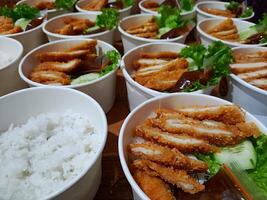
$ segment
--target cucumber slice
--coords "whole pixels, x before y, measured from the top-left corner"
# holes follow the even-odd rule
[[[31,19],[21,18],[19,19],[15,22],[15,26],[19,26],[23,31],[25,31],[28,25],[31,21]]]
[[[226,164],[231,162],[236,161],[240,168],[244,170],[251,169],[255,168],[256,164],[256,154],[255,150],[251,141],[247,140],[233,147],[227,148],[223,148],[221,152],[217,153],[215,153],[215,157],[218,162],[222,164],[225,163],[227,163]]]
[[[71,81],[71,85],[74,85],[88,82],[92,81],[98,78],[99,78],[99,73],[88,73],[90,74],[86,74],[78,77],[79,78],[74,79]]]

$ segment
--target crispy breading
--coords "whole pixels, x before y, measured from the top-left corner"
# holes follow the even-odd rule
[[[155,39],[157,35],[157,32],[155,31],[153,32],[146,32],[142,33],[134,34],[135,36],[140,37],[146,38]]]
[[[236,75],[240,78],[246,81],[250,81],[258,79],[265,78],[267,77],[267,69],[262,69],[255,71],[251,72],[243,73]]]
[[[90,0],[87,4],[82,7],[82,8],[86,10],[99,11],[108,3],[108,0]]]
[[[178,169],[182,169],[186,171],[195,172],[203,172],[207,171],[208,167],[206,163],[202,161],[190,158],[186,156],[180,152],[176,149],[175,148],[171,149],[167,147],[160,146],[152,143],[148,143],[134,144],[130,144],[129,147],[130,153],[135,156],[135,157],[149,160],[169,166],[172,166]]]
[[[211,34],[211,35],[222,40],[237,41],[239,41],[240,38],[238,34],[234,33],[235,34],[226,35],[220,36],[222,35],[218,35],[218,33],[215,33]]]
[[[267,69],[267,62],[257,62],[253,63],[238,63],[230,64],[231,72],[235,73],[236,74],[244,73],[249,72],[253,72],[263,69]]]
[[[51,1],[42,1],[38,2],[35,6],[37,9],[42,10],[46,9],[50,10],[55,8],[55,2]]]
[[[234,51],[233,56],[236,63],[248,63],[263,62],[267,62],[267,51],[259,51],[255,53],[235,53]]]
[[[10,18],[2,16],[0,16],[0,35],[3,34],[3,35],[12,34],[18,33],[23,31],[19,26],[15,26],[13,20]]]
[[[223,10],[214,8],[204,7],[200,9],[204,10],[203,11],[208,13],[211,14],[219,16],[223,16],[226,17],[231,18],[235,17],[235,13],[234,15],[230,10]]]
[[[151,161],[147,160],[134,160],[133,165],[136,169],[142,170],[149,174],[149,175],[159,177],[165,181],[181,189],[185,192],[192,194],[194,194],[201,191],[205,189],[205,186],[201,184],[196,180],[188,175],[186,171],[180,170],[175,170],[175,169],[163,166]]]
[[[144,171],[139,170],[135,170],[133,177],[139,186],[146,194],[151,200],[174,200],[176,199],[173,195],[171,191],[169,186],[164,181],[159,178],[154,176],[150,176],[149,174]]]
[[[178,58],[179,54],[176,52],[168,51],[152,52],[143,52],[143,51],[139,53],[140,57],[142,58],[146,58],[161,59],[174,59]]]
[[[143,6],[144,8],[151,9],[157,9],[161,6],[157,3],[152,1],[144,1]]]
[[[219,146],[223,146],[237,144],[242,140],[248,137],[255,136],[259,136],[260,132],[256,126],[252,123],[241,123],[233,125],[223,124],[225,123],[215,121],[207,120],[197,120],[192,118],[186,117],[182,114],[165,109],[165,110],[157,110],[158,116],[157,118],[150,119],[150,122],[161,129],[170,133],[180,134],[184,134],[188,135],[205,140],[212,144]]]
[[[79,50],[90,50],[91,53],[96,53],[96,50],[97,40],[91,39],[93,40],[84,41],[79,44],[77,44],[71,47],[66,50],[65,51],[67,52]]]
[[[213,27],[209,30],[206,32],[210,34],[212,33],[219,32],[223,31],[230,30],[235,27],[233,20],[230,18],[226,18],[228,19],[224,20],[220,23]]]
[[[146,33],[157,32],[158,28],[157,24],[156,23],[152,23],[154,24],[146,25],[142,26],[142,27],[130,30],[128,30],[126,31],[130,34],[136,35],[137,34]]]
[[[245,113],[238,106],[234,105],[223,105],[219,106],[204,106],[200,107],[200,106],[180,108],[175,108],[176,111],[183,114],[183,115],[194,118],[200,120],[213,120],[225,123],[226,124],[234,124],[238,123],[245,122]]]
[[[141,58],[133,61],[133,65],[134,69],[139,70],[137,69],[142,68],[150,66],[157,65],[165,64],[170,61],[166,59],[147,58]]]
[[[155,142],[172,148],[177,148],[179,151],[187,153],[196,152],[206,153],[215,152],[219,150],[219,148],[215,146],[211,145],[207,142],[201,139],[194,138],[190,136],[186,135],[170,134],[172,133],[165,132],[158,128],[153,127],[147,122],[145,122],[145,124],[140,125],[136,127],[135,135],[142,137],[152,142]]]
[[[44,84],[48,82],[58,83],[63,85],[67,85],[70,84],[70,78],[66,74],[62,72],[52,71],[37,71],[35,72],[31,72],[30,77],[31,80],[35,82]]]
[[[79,50],[66,52],[67,51],[61,51],[47,52],[43,52],[36,54],[36,56],[39,60],[41,62],[54,61],[63,62],[79,58],[83,58],[87,56],[87,54],[90,54],[90,50],[86,50],[87,49],[83,50]]]
[[[38,65],[34,70],[35,72],[38,71],[55,71],[68,73],[74,70],[81,65],[81,60],[79,59],[75,59],[65,62],[59,62],[53,61],[43,62]]]

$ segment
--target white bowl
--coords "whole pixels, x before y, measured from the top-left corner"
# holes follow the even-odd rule
[[[24,55],[33,49],[47,42],[47,39],[45,35],[42,30],[42,27],[46,19],[44,19],[44,21],[38,26],[32,29],[25,31],[13,34],[0,34],[0,36],[5,36],[11,38],[12,38],[18,41],[23,45],[24,51]]]
[[[184,49],[185,45],[176,43],[158,42],[159,43],[145,44],[134,48],[128,52],[123,56],[121,64],[121,68],[123,73],[123,75],[126,81],[127,92],[130,111],[131,109],[132,111],[135,107],[149,99],[158,96],[167,95],[171,93],[168,93],[160,92],[146,87],[133,80],[131,76],[134,70],[133,67],[133,60],[136,60],[139,56],[139,52],[143,51],[147,52],[168,51],[179,52],[183,47]],[[211,92],[211,88],[208,88],[204,90],[199,90],[192,93],[203,93],[208,94]]]
[[[79,12],[83,12],[93,14],[100,14],[103,12],[99,11],[89,11],[82,8],[82,7],[86,5],[90,0],[79,0],[76,4],[75,6],[76,8]],[[130,15],[131,10],[132,6],[131,6],[118,10],[119,14],[119,19],[122,19]]]
[[[27,84],[26,84],[20,79],[18,71],[18,66],[23,53],[23,47],[20,42],[10,38],[0,36],[0,51],[10,55],[11,59],[11,62],[3,66],[0,66],[0,96],[4,95],[11,92],[27,87]]]
[[[47,10],[47,19],[50,19],[57,16],[68,13],[73,11],[73,9],[69,10],[59,9],[49,9],[51,10]],[[34,7],[35,6],[37,5],[35,4],[41,1],[39,0],[40,1],[36,0],[22,0],[18,2],[17,5],[20,4],[25,3],[29,5]],[[53,1],[55,0],[50,0]]]
[[[61,15],[49,20],[45,23],[43,27],[43,32],[47,35],[49,42],[54,41],[62,39],[81,38],[88,38],[101,40],[106,42],[110,44],[114,44],[114,38],[115,28],[111,30],[107,30],[99,33],[84,35],[63,35],[55,33],[53,32],[57,29],[64,26],[64,20],[70,17],[72,17],[80,19],[88,19],[91,21],[95,21],[98,14],[80,13],[70,13],[62,15]]]
[[[261,89],[248,83],[240,78],[234,74],[230,74],[230,83],[228,100],[240,105],[245,109],[252,113],[253,114],[267,116],[267,91]],[[253,47],[249,48],[245,47],[239,47],[237,48],[233,48],[233,53],[234,53],[240,52],[238,53],[246,52],[244,53],[262,51],[267,51],[267,47]]]
[[[33,116],[46,112],[63,112],[67,109],[71,109],[75,112],[81,113],[87,115],[90,121],[94,127],[97,133],[101,135],[100,147],[90,161],[89,160],[87,166],[80,175],[76,177],[60,190],[50,194],[42,199],[56,199],[60,200],[85,199],[93,199],[99,187],[101,179],[101,162],[102,152],[106,142],[107,134],[107,122],[105,114],[97,102],[90,97],[78,91],[65,88],[58,88],[45,87],[41,88],[33,88],[17,91],[6,96],[0,97],[0,118],[1,116],[0,125],[0,130],[3,131],[9,128],[10,124],[13,123],[16,125],[26,123],[27,119]]]
[[[138,5],[141,11],[141,14],[150,14],[157,15],[158,13],[158,12],[148,9],[143,6],[145,2],[154,2],[160,4],[166,0],[143,0],[141,1],[140,1]],[[185,19],[193,19],[195,16],[195,5],[194,8],[190,11],[183,11],[181,12],[181,16]]]
[[[203,7],[205,7],[219,9],[223,9],[221,10],[227,9],[224,7],[230,3],[228,2],[221,2],[207,1],[204,1],[197,3],[196,7],[197,15],[197,22],[199,22],[205,19],[209,18],[213,18],[226,19],[227,17],[220,16],[216,15],[210,14],[202,10]],[[234,18],[232,19],[247,20],[251,19],[254,15],[255,13],[253,12],[251,16],[246,17]]]
[[[248,47],[263,46],[267,45],[267,41],[266,43],[256,44],[243,44],[236,42],[227,41],[218,39],[218,38],[212,36],[204,31],[204,30],[208,30],[213,27],[224,21],[226,19],[211,18],[210,19],[206,19],[199,22],[197,26],[197,30],[200,36],[201,43],[206,46],[210,45],[213,41],[222,41],[222,42],[230,47],[239,47],[243,46]],[[256,24],[250,22],[239,20],[233,19],[234,23],[236,26],[238,30],[238,32],[248,29],[251,25],[252,26]]]
[[[231,103],[227,101],[214,97],[206,95],[198,94],[181,93],[177,94],[169,94],[171,95],[157,97],[149,100],[140,105],[136,108],[128,115],[123,124],[119,134],[119,145],[118,143],[119,155],[120,161],[125,175],[132,188],[134,200],[150,200],[134,180],[128,166],[129,162],[128,153],[128,145],[133,142],[133,133],[137,125],[141,124],[148,116],[151,116],[152,112],[160,107],[165,108],[176,108],[178,104],[180,107],[193,106],[197,106],[220,105],[231,105]],[[246,112],[246,120],[249,121],[255,122],[262,132],[263,133],[267,134],[267,128],[252,115]]]
[[[102,107],[105,112],[108,112],[112,107],[114,103],[115,99],[116,78],[116,74],[117,68],[111,72],[110,72],[102,77],[87,83],[79,84],[76,85],[58,86],[55,87],[60,87],[76,89],[83,92],[87,94],[96,100]],[[20,63],[19,68],[19,74],[22,79],[31,87],[39,86],[52,87],[56,86],[49,86],[45,85],[35,82],[31,81],[28,77],[32,70],[39,62],[35,55],[38,53],[59,50],[64,50],[74,45],[74,46],[90,39],[85,39],[79,38],[81,39],[72,39],[55,41],[41,46],[35,49],[30,52],[24,57]],[[97,44],[96,49],[97,47],[98,52],[102,52],[104,53],[110,50],[116,50],[114,47],[102,41],[97,40]]]
[[[147,44],[145,43],[164,42],[169,42],[184,43],[186,38],[190,31],[190,30],[186,33],[185,34],[178,37],[173,38],[169,39],[151,39],[138,37],[130,34],[124,31],[130,27],[139,25],[140,24],[144,23],[153,17],[155,15],[147,14],[136,14],[138,15],[134,15],[127,17],[120,21],[119,26],[118,28],[121,34],[124,51],[125,53],[134,48],[140,45]]]

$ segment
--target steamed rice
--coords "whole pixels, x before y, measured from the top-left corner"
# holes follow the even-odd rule
[[[9,130],[0,134],[0,199],[5,200],[9,199],[16,200],[22,200],[41,199],[48,195],[59,190],[70,182],[88,166],[100,145],[100,134],[96,133],[90,123],[89,119],[84,115],[70,111],[63,113],[45,113],[29,119],[26,124],[18,127],[10,126]]]

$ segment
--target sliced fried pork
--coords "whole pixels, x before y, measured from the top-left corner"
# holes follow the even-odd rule
[[[141,170],[145,171],[147,173],[151,176],[159,177],[165,181],[181,189],[185,192],[192,194],[194,194],[201,191],[205,189],[205,186],[201,184],[196,180],[188,175],[185,171],[181,170],[174,170],[176,169],[166,167],[150,161],[148,160],[136,160],[133,162],[133,166],[138,169]]]
[[[230,30],[234,28],[236,28],[232,19],[231,18],[227,18],[227,19],[223,21],[217,25],[213,27],[209,30],[206,32],[210,34],[218,32]]]
[[[80,42],[82,43],[73,46],[66,50],[66,52],[69,52],[79,50],[90,50],[91,53],[96,53],[96,48],[95,48],[97,44],[97,40],[87,40],[89,41]]]
[[[129,149],[132,155],[136,157],[153,161],[169,166],[173,166],[176,168],[181,169],[192,172],[195,171],[199,172],[203,172],[207,171],[208,167],[206,163],[202,161],[190,158],[186,156],[180,152],[176,149],[171,149],[167,147],[160,146],[156,144],[150,143],[143,143],[139,144],[131,144],[129,145]]]
[[[198,139],[191,136],[185,135],[172,134],[167,132],[165,132],[158,128],[153,127],[147,124],[142,124],[144,125],[139,125],[136,129],[135,133],[136,135],[144,138],[152,142],[156,142],[163,145],[175,148],[182,152],[189,152],[187,153],[196,152],[200,152],[205,153],[214,152],[218,151],[218,148],[201,139]]]
[[[230,64],[231,71],[236,74],[242,73],[251,72],[263,69],[267,69],[267,62],[257,62],[253,63],[238,63]]]
[[[134,174],[133,176],[136,181],[141,189],[142,189],[151,200],[175,200],[176,198],[174,197],[168,184],[167,184],[161,179],[155,176],[152,176],[147,173],[147,172],[140,170],[135,170]]]
[[[249,83],[257,87],[267,91],[267,78],[260,78],[262,79],[258,79],[250,81],[249,82]]]
[[[222,122],[226,124],[234,124],[238,123],[245,122],[245,114],[238,106],[234,105],[223,105],[219,106],[214,106],[198,107],[176,108],[175,110],[180,113],[181,113],[186,116],[191,117],[195,119],[202,120],[213,120]]]
[[[30,79],[33,81],[44,84],[48,82],[49,83],[53,82],[54,84],[57,83],[63,85],[64,85],[70,84],[70,78],[66,74],[62,72],[52,71],[35,71],[37,72],[32,72],[30,75]]]
[[[146,58],[161,59],[175,59],[179,57],[177,56],[179,56],[177,52],[167,51],[163,51],[159,52],[140,52],[140,57],[142,58]]]
[[[267,62],[267,51],[259,51],[255,53],[235,53],[233,54],[235,62],[238,63],[246,63],[263,62]]]
[[[213,8],[204,7],[200,9],[204,10],[203,11],[208,13],[211,14],[219,16],[223,16],[226,17],[231,18],[235,17],[235,13],[234,15],[230,10],[225,10],[227,9],[224,10]]]
[[[255,71],[251,72],[243,73],[236,75],[240,78],[246,81],[249,81],[257,79],[266,78],[267,76],[267,69],[264,69]]]

